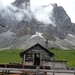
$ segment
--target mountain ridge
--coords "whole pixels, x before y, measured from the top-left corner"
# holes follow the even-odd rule
[[[40,8],[37,8],[38,12],[38,14],[36,10],[32,12],[30,9],[30,2],[24,2],[27,0],[23,0],[22,3],[20,0],[16,0],[16,1],[11,4],[13,5],[8,6],[6,9],[0,10],[0,36],[2,39],[0,40],[0,44],[3,44],[0,47],[0,49],[5,48],[10,48],[8,49],[15,48],[26,48],[33,45],[34,44],[36,44],[38,42],[44,46],[46,45],[45,43],[47,39],[49,43],[49,46],[47,47],[53,48],[70,49],[75,49],[75,45],[73,40],[71,39],[74,39],[75,33],[75,24],[71,22],[71,20],[62,6],[58,6],[55,2],[55,4],[51,4],[52,9],[51,7],[50,11],[45,11],[45,10],[50,4],[47,6],[41,6],[41,10],[38,9]],[[44,39],[38,36],[36,36],[30,39],[28,39],[37,33],[35,32],[41,33],[44,38]],[[11,33],[13,33],[12,35],[10,34],[10,37],[7,38],[6,36],[2,36],[4,32],[5,35],[7,31],[8,34],[8,30]],[[45,23],[46,20],[48,20],[47,22],[49,23]],[[40,16],[40,14],[42,15],[43,13],[43,16]],[[37,20],[36,15],[37,15],[38,18]],[[42,19],[39,20],[39,18],[40,18]],[[71,34],[72,36],[68,35]],[[8,11],[10,12],[7,12]],[[55,39],[52,39],[53,38]],[[24,46],[25,45],[27,46]]]

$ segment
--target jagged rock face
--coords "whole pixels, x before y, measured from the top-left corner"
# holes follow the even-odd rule
[[[67,19],[70,19],[68,15],[67,16],[66,12],[62,6],[57,6],[57,4],[53,4],[53,16],[55,24],[58,26],[63,26],[63,24]],[[69,26],[69,25],[68,24],[68,26]],[[62,25],[61,25],[61,24],[62,24]]]
[[[10,16],[7,12],[5,18],[4,16],[3,18],[1,14],[0,16],[0,23],[3,27],[4,25],[5,30],[6,29],[12,28],[12,32],[16,32],[17,31],[18,36],[19,34],[24,35],[25,33],[25,35],[31,33],[29,34],[33,34],[37,31],[36,30],[39,32],[43,32],[43,31],[50,34],[51,35],[56,36],[62,39],[64,39],[67,35],[67,34],[71,33],[69,34],[75,34],[75,28],[74,30],[75,26],[75,25],[71,23],[70,17],[68,16],[66,12],[63,8],[64,7],[58,6],[56,5],[58,4],[53,4],[53,8],[52,13],[53,11],[53,17],[51,18],[53,22],[56,26],[57,27],[55,27],[51,25],[46,26],[48,27],[44,27],[43,23],[39,24],[38,20],[36,24],[34,21],[36,20],[32,21],[34,20],[32,19],[28,21],[27,19],[27,23],[26,20],[27,18],[28,20],[28,17],[25,13],[23,18],[25,22],[24,21],[22,26],[22,20],[21,22],[16,20],[14,15]],[[22,8],[22,4],[24,8],[24,4],[26,4],[30,3],[30,0],[15,0],[14,4],[13,2],[12,4],[19,8]],[[14,14],[18,12],[20,12],[18,9],[17,12],[12,13]],[[3,10],[2,13],[5,13],[6,11]],[[12,12],[14,11],[11,11],[11,8],[10,11]],[[31,17],[34,18],[34,16]],[[28,4],[27,6],[29,6]],[[33,14],[32,12],[31,14]],[[20,28],[19,26],[20,24]],[[24,28],[26,29],[23,29]],[[21,33],[22,31],[22,34]]]
[[[14,4],[13,2],[12,4],[19,8],[23,9],[27,9],[30,5],[30,0],[15,0]]]
[[[19,8],[21,8],[22,9],[21,5],[22,6],[24,7],[24,3],[27,4],[29,3],[27,2],[31,3],[30,2],[29,0],[15,0],[14,4],[13,2],[11,6],[7,6],[7,7],[1,10],[0,11],[0,26],[4,27],[6,31],[7,29],[7,32],[10,28],[12,32],[16,32],[16,28],[19,22],[24,19],[25,20],[29,19],[28,15],[26,14],[22,11],[21,12]],[[2,29],[1,33],[5,32],[3,31]],[[28,13],[30,11],[26,12]],[[27,8],[23,8],[25,9]],[[22,15],[22,19],[21,17]],[[28,6],[29,5],[27,5],[27,6]],[[19,6],[20,6],[21,7],[19,7]],[[17,10],[17,8],[18,8],[18,9]],[[30,14],[31,13],[29,13],[29,14]],[[20,15],[20,16],[19,17],[19,15]],[[18,18],[17,19],[17,17],[18,17]],[[20,18],[21,18],[21,19],[20,20]]]
[[[73,22],[71,27],[73,34],[74,36],[75,34],[75,24]]]
[[[9,6],[1,10],[0,11],[0,26],[3,26],[1,27],[6,28],[4,29],[8,31],[10,28],[13,29],[12,31],[14,31],[15,26],[17,25],[18,21],[17,22],[15,15],[14,17],[15,12],[14,14],[10,9]],[[12,9],[12,8],[11,7],[11,9]],[[3,32],[2,31],[2,33],[3,33]]]
[[[5,28],[4,29],[1,25],[0,28],[0,33],[2,33],[6,31]]]
[[[36,30],[35,23],[32,21],[28,22],[26,21],[23,21],[19,22],[19,23],[17,27],[17,33],[16,31],[17,35],[18,36],[20,37],[28,34],[35,34]]]
[[[28,21],[29,20],[23,20],[19,22],[16,28],[16,33],[18,37],[24,36],[29,34],[32,35],[36,33],[37,32],[41,32],[42,33],[45,29],[46,28],[43,23],[38,21],[33,18],[32,19]]]
[[[58,4],[54,4],[53,15],[55,22],[55,23],[57,26],[57,30],[59,33],[58,28],[59,28],[62,35],[63,33],[63,35],[62,39],[64,37],[65,39],[65,35],[66,37],[68,33],[72,33],[71,27],[72,25],[70,18],[67,14],[63,7],[59,6],[56,5]]]
[[[56,5],[58,4],[54,4],[53,7],[53,19],[52,17],[54,24],[57,26],[55,27],[51,26],[53,25],[49,25],[45,31],[52,35],[56,36],[62,39],[64,39],[70,32],[72,34],[74,29],[71,27],[75,25],[72,25],[70,18],[67,14],[65,10],[64,11],[63,7],[59,6]]]
[[[63,8],[64,7],[58,6],[56,5],[58,4],[53,4],[53,8],[52,13],[53,11],[52,17],[50,17],[53,22],[54,25],[55,23],[55,26],[51,24],[46,25],[46,24],[43,23],[36,20],[33,15],[33,12],[32,12],[28,10],[28,11],[29,12],[25,13],[22,11],[19,10],[22,9],[20,10],[24,9],[22,10],[26,9],[27,9],[27,8],[30,4],[29,5],[30,1],[28,0],[15,0],[14,4],[13,2],[12,4],[17,8],[18,6],[18,9],[17,10],[13,10],[11,9],[13,8],[9,7],[6,9],[12,14],[7,14],[9,13],[4,10],[0,11],[0,35],[1,37],[0,38],[3,40],[0,40],[0,46],[1,44],[0,48],[2,48],[8,46],[8,48],[10,43],[7,43],[11,41],[11,44],[14,49],[14,47],[18,48],[18,47],[23,45],[23,47],[26,43],[26,47],[29,47],[30,43],[31,45],[36,42],[37,43],[39,39],[39,41],[40,43],[44,45],[45,45],[45,43],[46,39],[50,39],[49,43],[50,41],[49,45],[52,47],[54,47],[54,44],[56,48],[58,44],[58,48],[62,48],[63,49],[64,47],[68,49],[68,48],[72,49],[71,48],[75,49],[75,44],[74,46],[75,41],[72,40],[74,37],[67,36],[68,34],[72,34],[75,35],[75,24],[71,23],[70,17],[68,16],[66,12]],[[3,39],[2,37],[4,36],[1,36],[1,33],[3,33],[9,30],[11,27],[11,31],[15,33],[14,34],[18,36],[19,37],[13,37],[13,39],[8,39],[8,41],[5,35]],[[30,38],[32,35],[36,33],[36,31],[39,32],[43,33],[44,39],[43,39],[39,37],[35,37],[31,39]],[[22,20],[21,20],[17,20],[15,15],[17,14],[19,13],[23,16]],[[51,40],[51,35],[53,39],[54,36],[54,38],[57,37],[57,39],[55,39]],[[29,14],[32,14],[31,19],[29,15]],[[19,19],[22,17],[20,16],[19,16]],[[66,38],[66,36],[69,37],[70,38]],[[52,41],[55,40],[56,40],[56,42]],[[32,42],[29,42],[30,41]]]

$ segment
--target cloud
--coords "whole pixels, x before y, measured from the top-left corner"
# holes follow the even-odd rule
[[[33,12],[36,8],[37,7],[41,5],[48,5],[50,3],[57,3],[59,7],[60,6],[64,6],[63,7],[66,11],[69,16],[71,17],[71,21],[75,23],[75,0],[31,0],[31,8]]]
[[[75,0],[63,0],[62,2],[61,0],[31,0],[31,8],[33,12],[37,7],[40,7],[40,5],[47,5],[51,3],[57,3],[59,6],[63,6],[69,16],[71,17],[71,21],[75,23]],[[11,4],[10,3],[14,2],[15,0],[0,0],[0,10],[4,9],[6,7]],[[44,17],[49,15],[48,14],[46,15],[47,12],[44,12],[43,16],[44,15]],[[50,8],[47,9],[43,11],[47,11],[50,10]],[[22,16],[24,16],[21,14]],[[42,18],[42,15],[41,15]],[[48,17],[47,18],[48,19]],[[20,13],[19,13],[20,14]],[[45,14],[45,15],[44,14]],[[19,17],[20,17],[20,16]]]
[[[16,0],[0,0],[3,4],[4,5],[6,6],[15,1]]]
[[[13,17],[13,19],[16,18],[16,20],[20,21],[24,19],[26,20],[32,19],[32,16],[33,14],[28,11],[24,9],[24,10],[18,9],[16,7],[12,6],[10,3],[12,3],[14,0],[12,0],[10,1],[10,0],[7,0],[7,2],[5,3],[5,0],[1,0],[2,4],[3,4],[3,6],[5,6],[5,7],[9,5],[10,8],[11,8],[11,10],[13,10],[15,11],[18,10],[19,12],[14,13],[10,11],[9,9],[5,10],[6,11],[6,13],[8,13],[10,17]],[[53,22],[50,20],[50,16],[49,16],[50,14],[47,13],[52,10],[52,7],[50,8],[50,7],[44,9],[44,8],[40,6],[41,4],[39,5],[39,3],[37,4],[37,7],[39,5],[39,7],[38,8],[36,7],[37,8],[37,11],[32,12],[34,13],[34,15],[37,20],[43,22],[44,24],[51,24]],[[4,15],[4,16],[7,16],[7,14]],[[48,9],[50,9],[48,10]],[[12,16],[13,15],[13,16]],[[25,17],[25,18],[24,18]]]
[[[10,17],[12,21],[13,20],[21,21],[25,18],[23,17],[27,18],[24,20],[28,20],[32,19],[32,14],[28,11],[24,9],[20,9],[16,7],[11,4],[14,0],[0,0],[0,4],[1,4],[0,8],[0,12],[3,18],[8,17]],[[6,3],[6,1],[7,1],[7,2]]]
[[[35,9],[35,11],[33,11],[33,12],[35,19],[41,22],[44,22],[42,23],[49,25],[47,24],[51,24],[54,25],[51,19],[49,18],[52,18],[52,10],[53,8],[50,4],[49,7],[44,7],[40,6]]]
[[[0,10],[1,10],[5,8],[9,5],[11,5],[9,4],[15,1],[16,0],[0,0]]]

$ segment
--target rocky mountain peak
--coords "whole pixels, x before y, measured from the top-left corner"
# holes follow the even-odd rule
[[[50,25],[49,25],[45,31],[52,35],[59,37],[61,39],[67,38],[66,37],[70,32],[72,34],[73,33],[72,29],[73,31],[72,27],[72,23],[70,18],[67,14],[63,7],[61,6],[56,5],[58,4],[52,4],[53,8],[52,13],[53,11],[52,15],[52,19],[53,23],[57,26],[55,27],[54,27]],[[73,24],[73,26],[74,26],[74,25]]]
[[[0,33],[1,33],[5,33],[6,32],[8,33],[9,28],[10,29],[12,30],[10,31],[15,33],[15,36],[13,36],[13,39],[9,38],[11,39],[7,39],[5,36],[2,38],[1,34],[0,34],[0,38],[3,40],[0,40],[0,48],[6,47],[8,46],[8,41],[10,41],[10,43],[9,44],[12,45],[13,48],[16,47],[18,48],[19,47],[26,44],[27,45],[26,47],[32,44],[33,42],[34,44],[36,40],[37,43],[38,41],[44,45],[45,45],[45,42],[47,38],[49,41],[50,48],[52,45],[52,47],[56,46],[54,47],[59,46],[57,47],[61,46],[59,47],[64,48],[64,42],[65,44],[65,49],[66,47],[69,48],[68,45],[71,46],[70,49],[71,47],[75,48],[75,45],[72,44],[73,40],[72,41],[71,43],[71,39],[72,37],[66,35],[70,34],[74,36],[75,34],[75,24],[72,23],[70,18],[67,14],[63,7],[61,6],[56,5],[58,4],[50,4],[45,6],[42,6],[42,7],[40,11],[40,15],[39,13],[39,9],[38,12],[35,9],[36,12],[32,12],[28,10],[27,10],[29,6],[30,8],[30,0],[16,0],[11,4],[14,6],[10,6],[8,7],[4,10],[0,11]],[[28,39],[32,36],[36,34],[36,32],[42,33],[41,37],[42,36],[44,37],[43,39],[36,36],[36,37],[30,39]],[[52,9],[48,12],[44,12],[46,11],[42,12],[42,11],[43,10],[45,9],[51,5],[52,7]],[[41,20],[42,20],[43,17],[43,20],[44,21],[40,21],[38,20],[33,16],[37,16],[36,15],[37,14],[38,14],[38,15],[37,15],[38,19],[41,17],[42,17]],[[56,40],[56,42],[54,42],[51,40],[51,36],[52,38],[54,37],[55,39],[53,40]],[[45,22],[44,20],[48,20],[48,23],[43,23]],[[68,37],[70,37],[70,41],[69,42],[68,38],[65,37]],[[17,34],[17,37],[14,37],[16,36]],[[65,41],[65,39],[66,38],[67,39]]]
[[[30,8],[30,0],[14,0],[16,1],[11,4],[16,5],[14,6],[18,7],[22,9],[28,9],[29,6]]]
[[[53,15],[54,21],[58,26],[63,25],[63,22],[68,19],[70,22],[70,17],[68,16],[66,12],[62,6],[58,6],[57,4],[53,4]],[[62,24],[61,25],[61,23],[62,23]]]

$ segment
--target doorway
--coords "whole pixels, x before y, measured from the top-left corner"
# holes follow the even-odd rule
[[[40,65],[40,53],[36,53],[38,54],[34,54],[34,65]]]

